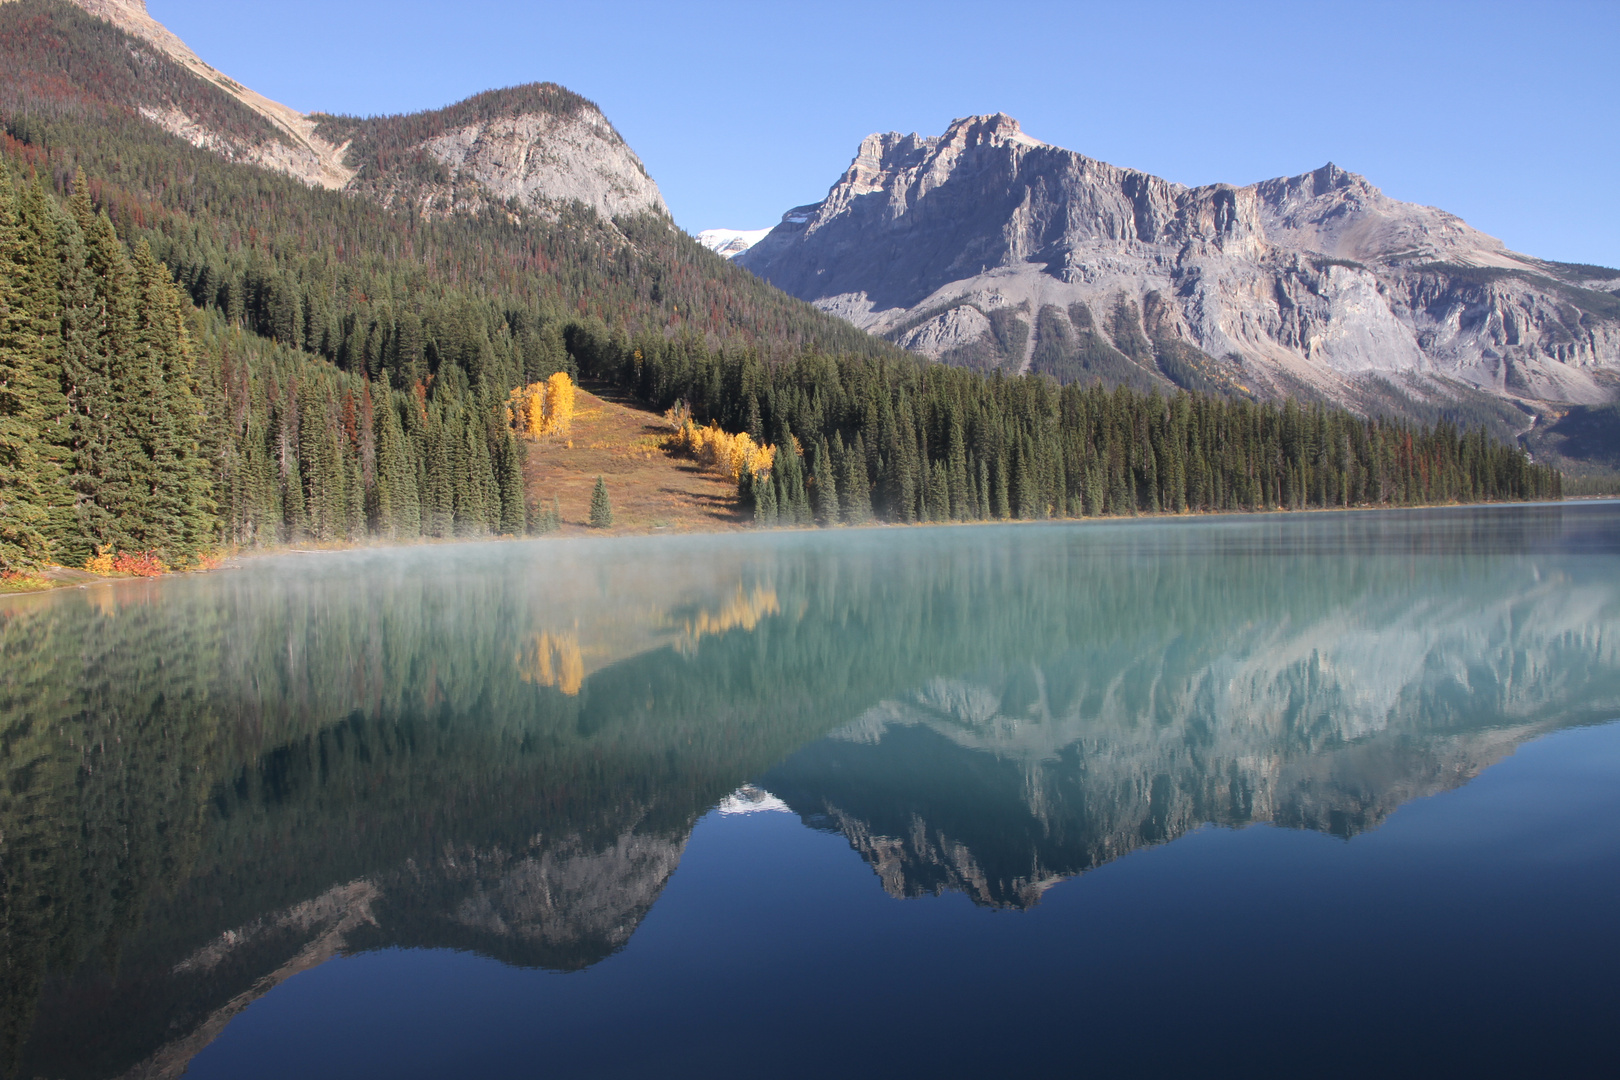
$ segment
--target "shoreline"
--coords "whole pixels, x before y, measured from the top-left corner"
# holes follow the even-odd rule
[[[321,555],[364,550],[399,550],[479,544],[541,541],[546,539],[599,540],[680,536],[723,536],[741,533],[799,533],[836,531],[1069,524],[1078,525],[1148,521],[1186,521],[1223,518],[1251,518],[1266,516],[1437,510],[1521,506],[1556,506],[1575,503],[1620,501],[1620,495],[1570,496],[1558,500],[1427,504],[1405,506],[1320,507],[1242,511],[1145,513],[1091,517],[921,522],[903,523],[874,521],[861,524],[786,526],[763,529],[744,527],[725,529],[669,529],[656,526],[644,531],[620,531],[570,527],[547,534],[446,538],[425,538],[404,542],[335,542],[315,547],[281,546],[234,551],[221,556],[213,567],[174,571],[150,577],[131,575],[97,575],[84,570],[57,566],[47,567],[36,575],[23,575],[21,581],[40,583],[16,588],[0,582],[0,603],[11,597],[43,595],[65,590],[135,581],[154,581],[239,570],[243,561],[293,555]]]

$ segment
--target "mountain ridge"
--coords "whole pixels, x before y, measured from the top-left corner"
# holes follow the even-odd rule
[[[149,14],[144,0],[67,0],[74,5],[154,47],[195,76],[220,89],[264,119],[281,137],[267,146],[221,137],[218,133],[177,107],[161,110],[137,107],[143,118],[201,148],[216,150],[235,160],[241,160],[292,175],[314,186],[341,190],[353,177],[353,171],[343,163],[347,147],[330,143],[315,133],[315,123],[308,116],[247,88],[201,59],[175,34]],[[15,3],[19,0],[0,0],[0,5]]]
[[[556,218],[555,204],[579,201],[606,219],[649,211],[667,218],[670,213],[646,168],[595,104],[553,83],[536,83],[485,92],[440,109],[411,114],[362,118],[323,113],[305,114],[250,89],[205,62],[176,35],[149,14],[144,0],[65,0],[80,9],[115,26],[245,107],[265,124],[256,137],[224,129],[210,117],[177,100],[135,100],[127,102],[145,120],[197,147],[237,161],[288,174],[313,187],[370,195],[389,206],[407,204],[424,213],[473,212],[512,200]]]
[[[1417,400],[1446,400],[1480,394],[1533,409],[1538,402],[1601,403],[1620,385],[1620,271],[1556,264],[1521,255],[1446,211],[1393,200],[1364,178],[1334,165],[1241,187],[1224,183],[1190,187],[1044,143],[1000,113],[957,119],[942,136],[871,134],[823,201],[789,209],[774,230],[735,260],[787,291],[905,347],[948,362],[1052,374],[1064,380],[1131,375],[1162,384],[1192,384],[1164,354],[1178,352],[1203,380],[1268,396],[1302,393],[1364,410],[1386,380]],[[1098,333],[1115,356],[1112,371],[1077,347],[1042,355],[1042,317],[1071,338]],[[989,323],[999,311],[1023,326],[1022,334],[998,343]]]

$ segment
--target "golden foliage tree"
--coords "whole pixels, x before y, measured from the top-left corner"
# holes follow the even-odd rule
[[[513,389],[509,399],[508,408],[514,430],[522,437],[533,439],[548,437],[565,437],[569,434],[576,407],[576,386],[565,372],[556,372],[549,379]]]
[[[688,418],[671,441],[675,449],[689,453],[704,467],[727,476],[735,482],[740,482],[744,476],[761,476],[769,473],[773,466],[776,450],[774,446],[758,444],[747,433],[731,434],[714,424],[701,428]]]

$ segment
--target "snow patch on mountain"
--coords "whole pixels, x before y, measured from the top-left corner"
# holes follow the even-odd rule
[[[770,233],[770,228],[755,230],[710,229],[699,232],[695,238],[704,246],[728,259],[734,258],[747,250]]]

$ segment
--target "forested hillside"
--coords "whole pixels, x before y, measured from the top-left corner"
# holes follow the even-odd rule
[[[1345,412],[1250,406],[1202,396],[1168,399],[939,370],[779,292],[715,255],[653,213],[607,221],[577,204],[488,206],[479,213],[429,216],[322,189],[197,148],[140,118],[143,111],[181,106],[188,115],[215,116],[242,142],[279,136],[222,91],[62,0],[20,0],[0,6],[0,149],[7,164],[0,405],[0,570],[139,552],[178,566],[219,545],[522,533],[530,517],[506,404],[510,390],[565,370],[628,386],[660,409],[684,398],[699,418],[790,448],[775,471],[742,484],[761,521],[907,520],[1534,497],[1557,493],[1558,476],[1479,436],[1364,422]],[[409,145],[409,117],[376,124],[327,118],[373,165]],[[472,115],[573,99],[543,87],[474,98]]]
[[[1009,379],[905,358],[806,355],[788,364],[767,365],[751,354],[695,354],[662,348],[658,341],[616,341],[576,326],[569,331],[568,350],[584,374],[632,388],[648,405],[663,409],[679,403],[726,429],[776,447],[770,474],[741,476],[741,494],[765,525],[1049,518],[1162,512],[1324,508],[1560,497],[1561,476],[1479,431],[1365,418],[1322,404],[1268,404],[1182,392],[1171,398],[1121,387],[1059,385],[1038,375]]]

